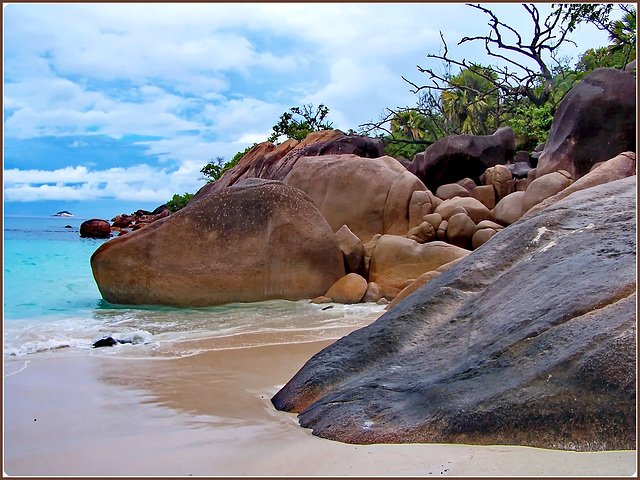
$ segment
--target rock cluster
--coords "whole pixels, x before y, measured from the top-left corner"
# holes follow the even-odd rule
[[[423,285],[375,322],[339,340],[312,357],[272,400],[277,409],[299,413],[300,424],[324,438],[359,444],[415,442],[425,443],[512,444],[561,449],[594,450],[635,449],[636,271],[635,176],[577,192],[503,230],[495,239]]]
[[[336,342],[313,357],[272,400],[278,409],[300,413],[300,423],[323,437],[354,443],[399,442],[451,442],[531,445],[548,448],[607,449],[635,447],[635,144],[629,143],[629,125],[636,122],[628,107],[635,104],[635,89],[628,89],[630,74],[601,68],[585,78],[560,105],[548,142],[531,153],[515,151],[513,130],[505,127],[488,136],[454,136],[435,143],[411,162],[384,156],[379,140],[331,131],[311,133],[304,141],[257,145],[218,180],[203,187],[181,211],[170,215],[163,210],[98,222],[94,227],[132,230],[103,244],[90,259],[94,276],[104,299],[115,303],[199,306],[273,299],[312,299],[316,303],[386,302],[389,311],[374,323]],[[597,116],[580,103],[585,97],[596,106]],[[598,146],[584,137],[600,138]]]

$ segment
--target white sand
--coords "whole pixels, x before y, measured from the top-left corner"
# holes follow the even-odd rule
[[[120,476],[124,475],[173,476],[199,475],[214,476],[380,476],[433,475],[496,476],[500,475],[607,476],[634,475],[637,462],[636,451],[582,453],[545,450],[524,447],[408,444],[402,445],[349,445],[317,438],[297,424],[295,415],[277,412],[268,400],[313,354],[331,342],[317,342],[212,351],[181,359],[124,359],[102,354],[70,356],[62,352],[34,358],[27,365],[21,360],[5,361],[4,410],[4,469],[8,475],[47,475]]]

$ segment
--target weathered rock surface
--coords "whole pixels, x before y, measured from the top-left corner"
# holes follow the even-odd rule
[[[429,222],[425,220],[419,225],[409,230],[406,237],[419,243],[424,243],[432,241],[436,238],[436,228]]]
[[[411,199],[415,191],[423,191],[427,189],[418,178],[406,170],[401,164],[391,157],[385,156],[374,159],[342,154],[300,158],[284,180],[286,184],[302,190],[311,197],[334,231],[345,225],[364,242],[368,241],[376,234],[386,234],[405,235],[409,229],[409,210]]]
[[[635,177],[583,190],[501,231],[493,240],[423,286],[369,326],[356,331],[319,352],[271,399],[279,410],[298,412],[300,424],[322,437],[352,443],[444,442],[449,443],[526,445],[547,448],[587,450],[636,449],[636,250]]]
[[[157,304],[179,306],[203,306],[234,302],[250,302],[277,298],[294,300],[322,296],[333,283],[345,274],[343,257],[333,232],[309,196],[280,182],[257,179],[249,179],[191,202],[185,208],[138,231],[114,238],[97,249],[92,256],[91,263],[95,280],[104,299],[112,303],[131,304]]]
[[[369,271],[369,280],[378,284],[384,297],[391,300],[405,287],[423,273],[434,270],[443,265],[471,253],[467,250],[444,242],[437,241],[421,244],[407,238],[391,235],[384,235],[379,238],[372,256]]]
[[[454,135],[439,140],[428,147],[425,152],[417,155],[406,168],[420,178],[430,191],[435,191],[441,185],[456,182],[466,177],[470,178],[479,184],[479,177],[487,168],[500,164],[504,164],[513,159],[515,151],[515,135],[511,127],[502,127],[492,135],[483,136],[469,135]]]
[[[83,222],[80,227],[79,231],[80,237],[87,238],[108,238],[111,234],[111,227],[109,222],[105,220],[101,219],[91,219]]]
[[[347,135],[339,130],[325,130],[310,133],[301,143],[291,139],[276,146],[270,142],[264,142],[254,147],[242,157],[238,164],[226,172],[215,182],[207,184],[198,191],[192,200],[193,201],[213,191],[218,191],[247,178],[259,178],[281,180],[285,178],[299,159],[305,156],[314,156],[336,154],[351,154],[362,157],[375,158],[383,156],[383,147],[380,140],[356,135]]]
[[[606,68],[598,68],[589,74],[568,92],[558,106],[547,141],[536,168],[538,177],[547,173],[563,169],[568,171],[575,180],[586,174],[595,163],[612,158],[622,152],[635,150],[637,129],[636,124],[636,79],[630,74],[616,69]]]

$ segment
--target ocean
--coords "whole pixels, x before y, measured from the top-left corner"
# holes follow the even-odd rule
[[[204,351],[239,348],[271,344],[293,343],[340,338],[357,328],[367,325],[384,312],[384,307],[376,304],[343,305],[339,304],[311,304],[308,299],[296,301],[276,300],[252,303],[237,303],[212,307],[183,309],[159,306],[132,306],[111,304],[102,299],[91,272],[90,256],[105,240],[79,238],[79,227],[84,219],[73,217],[6,217],[4,221],[3,277],[4,358],[30,358],[51,355],[111,355],[136,358],[154,357],[167,358],[190,356]],[[113,347],[93,348],[93,342],[109,335],[120,342]]]

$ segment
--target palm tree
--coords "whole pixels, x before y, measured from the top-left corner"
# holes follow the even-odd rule
[[[609,48],[610,52],[614,53],[620,51],[626,51],[625,63],[628,62],[632,52],[635,54],[636,34],[636,10],[631,7],[621,6],[626,13],[621,19],[614,22],[612,27],[609,30],[609,40],[613,43]]]
[[[449,80],[449,87],[442,92],[441,99],[443,110],[447,119],[457,133],[478,134],[488,134],[495,124],[497,112],[498,98],[492,83],[485,76],[489,73],[480,67],[476,69],[465,69]],[[494,125],[489,125],[493,119]]]
[[[415,110],[408,110],[399,112],[391,119],[391,130],[392,134],[399,135],[406,138],[411,141],[428,139],[427,138],[429,134],[428,129],[428,123],[426,118]]]

